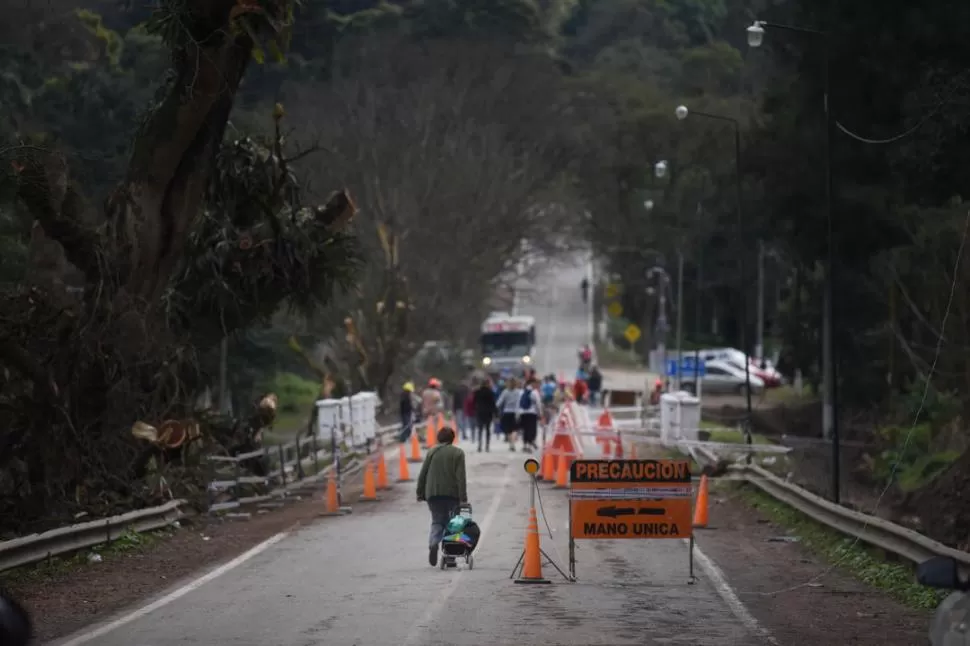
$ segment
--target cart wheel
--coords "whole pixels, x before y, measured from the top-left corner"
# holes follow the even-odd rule
[[[473,569],[474,565],[474,557],[471,553],[467,558],[467,562],[468,568],[469,570]]]
[[[447,562],[447,558],[445,554],[441,554],[439,557],[439,566],[441,570],[445,570]]]

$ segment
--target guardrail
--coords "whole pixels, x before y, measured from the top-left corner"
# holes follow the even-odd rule
[[[209,456],[214,464],[231,465],[235,478],[216,480],[210,484],[226,485],[225,489],[238,490],[242,484],[280,484],[264,495],[245,497],[209,506],[210,512],[234,509],[251,504],[273,507],[281,506],[300,492],[328,475],[332,466],[327,459],[332,457],[328,450],[317,447],[318,438],[297,438],[291,442],[228,458],[224,456]],[[185,515],[180,508],[187,501],[173,500],[160,506],[132,511],[116,516],[58,528],[41,533],[21,537],[0,543],[0,572],[91,547],[109,543],[130,532],[138,533],[158,530],[173,524]],[[268,458],[268,465],[274,470],[265,477],[244,476],[239,464],[248,459]],[[362,469],[362,463],[356,460],[356,454],[351,454],[352,458],[341,466],[341,476],[353,475]],[[376,435],[378,439],[392,438],[400,429],[400,424],[381,427]],[[300,452],[308,444],[313,453],[303,457]],[[369,447],[357,447],[367,452]]]
[[[329,474],[332,467],[333,456],[329,448],[319,448],[320,440],[314,435],[305,438],[300,431],[293,441],[233,456],[207,456],[211,467],[211,479],[208,486],[209,502],[208,513],[228,512],[231,517],[248,518],[252,514],[232,512],[242,507],[254,504],[261,508],[280,507]],[[351,475],[359,469],[357,450],[369,453],[369,444],[353,447],[342,453],[343,462],[340,466],[338,476]],[[386,444],[386,437],[394,438],[402,427],[399,423],[380,427],[375,435],[378,445]],[[261,460],[266,471],[264,476],[246,475],[242,464],[252,460]],[[272,487],[268,492],[246,496],[241,495],[246,485]],[[220,492],[229,492],[230,500],[214,501]]]
[[[184,515],[179,508],[185,501],[174,500],[157,507],[138,510],[112,517],[54,529],[38,534],[29,535],[0,543],[0,571],[38,562],[48,558],[102,544],[109,543],[128,532],[143,532],[157,530],[172,524]]]
[[[869,515],[835,504],[781,478],[759,466],[751,464],[734,464],[729,468],[742,475],[745,480],[776,500],[784,503],[820,523],[863,542],[909,560],[917,564],[935,556],[951,557],[965,567],[970,567],[970,553],[951,548],[915,531],[878,517]],[[695,451],[713,462],[718,458],[706,447],[696,447]]]

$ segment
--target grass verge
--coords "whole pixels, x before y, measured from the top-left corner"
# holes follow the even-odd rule
[[[643,363],[640,357],[629,350],[616,347],[610,347],[607,343],[597,342],[595,344],[598,364],[601,369],[643,369]]]
[[[170,526],[155,531],[139,533],[129,530],[109,543],[96,545],[68,555],[52,557],[40,562],[26,565],[3,572],[0,576],[5,584],[13,586],[23,585],[46,580],[54,576],[77,571],[85,567],[97,565],[99,560],[107,560],[120,555],[146,551],[151,549],[163,541],[175,535],[181,529]],[[95,561],[96,555],[101,558]]]
[[[945,596],[945,592],[917,584],[910,564],[890,562],[882,551],[848,537],[805,516],[787,505],[776,500],[748,483],[737,488],[740,500],[800,539],[800,543],[827,562],[837,566],[868,585],[886,592],[892,597],[912,608],[928,610],[936,608]]]

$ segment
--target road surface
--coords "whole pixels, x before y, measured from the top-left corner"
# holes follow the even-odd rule
[[[432,570],[427,561],[428,514],[425,506],[416,502],[413,483],[398,485],[378,503],[355,503],[352,516],[325,519],[291,534],[280,535],[199,580],[185,582],[147,606],[58,642],[62,646],[260,646],[275,645],[298,646],[624,646],[629,645],[750,646],[769,642],[710,563],[701,556],[697,584],[688,585],[688,550],[681,540],[586,541],[577,546],[577,583],[565,582],[549,564],[542,573],[554,582],[545,586],[514,585],[509,576],[523,548],[530,485],[523,469],[523,455],[494,442],[490,453],[479,453],[466,441],[470,498],[483,533],[473,570]],[[563,268],[544,277],[550,298],[521,303],[521,309],[537,316],[543,370],[565,370],[575,365],[575,349],[588,333],[588,314],[582,306],[578,285],[583,267]],[[564,493],[539,485],[547,526],[540,521],[543,549],[565,569],[567,505]]]

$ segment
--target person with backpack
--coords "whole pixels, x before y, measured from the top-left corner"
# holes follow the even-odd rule
[[[517,413],[518,426],[522,429],[523,452],[537,450],[536,443],[540,410],[540,404],[537,381],[533,380],[526,383],[519,397]]]
[[[501,394],[496,404],[500,414],[500,423],[502,431],[505,435],[509,445],[510,450],[515,451],[514,445],[515,435],[517,428],[517,417],[519,401],[522,392],[515,378],[511,378],[507,383],[506,387]]]

